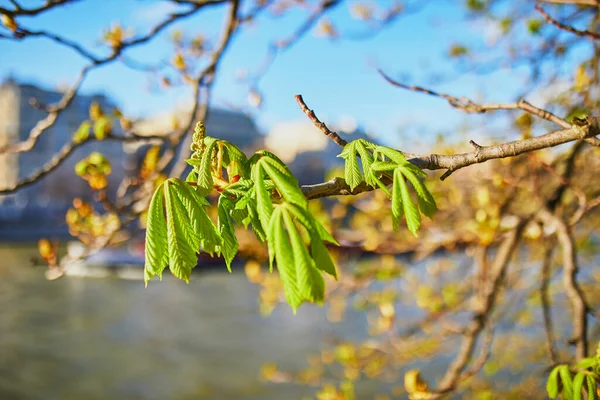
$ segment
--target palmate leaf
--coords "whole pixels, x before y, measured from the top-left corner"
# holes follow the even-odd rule
[[[165,214],[164,208],[165,204],[164,199],[164,190],[162,184],[155,192],[151,201],[148,212],[146,239],[145,242],[145,260],[144,277],[146,285],[153,276],[162,276],[162,272],[168,264],[168,253],[167,232]]]
[[[197,264],[197,255],[201,246],[204,251],[211,253],[221,251],[221,237],[213,222],[209,218],[205,208],[209,203],[193,188],[179,179],[171,178],[159,186],[153,196],[148,214],[148,219],[146,235],[146,247],[145,278],[146,282],[156,275],[160,275],[167,264],[173,275],[189,282],[191,271]]]
[[[305,301],[308,301],[321,304],[324,298],[325,290],[325,282],[315,263],[314,253],[312,257],[303,240],[296,221],[300,222],[294,217],[298,212],[298,206],[288,203],[282,203],[275,207],[268,229],[269,253],[271,262],[276,261],[277,268],[280,273],[286,299],[294,311]],[[319,236],[314,229],[314,235]],[[318,240],[322,246],[322,241]]]
[[[345,181],[353,191],[363,180],[361,170],[357,159],[360,153],[359,148],[367,155],[365,159],[361,159],[364,172],[366,165],[367,170],[364,175],[370,174],[369,167],[373,161],[372,157],[365,148],[366,145],[360,140],[355,140],[345,145],[341,153],[337,156],[345,159],[344,175]]]

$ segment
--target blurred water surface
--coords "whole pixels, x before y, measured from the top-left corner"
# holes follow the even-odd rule
[[[0,249],[0,399],[59,399],[63,400],[76,399],[298,399],[315,393],[315,388],[262,382],[259,376],[262,363],[273,361],[285,369],[298,370],[307,366],[306,357],[322,346],[324,334],[344,331],[346,336],[365,336],[366,324],[355,315],[342,324],[333,325],[327,322],[325,310],[311,305],[302,307],[294,317],[289,307],[278,307],[270,317],[261,317],[258,312],[256,286],[248,282],[243,272],[225,273],[217,271],[195,274],[189,286],[166,275],[162,282],[153,282],[146,290],[142,281],[70,277],[48,282],[43,277],[44,268],[32,268],[30,258],[35,255],[35,247],[2,245]]]

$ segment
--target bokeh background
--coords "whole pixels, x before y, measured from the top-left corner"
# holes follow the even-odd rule
[[[551,124],[521,111],[465,114],[439,98],[395,87],[383,78],[378,69],[399,81],[483,103],[510,103],[522,98],[567,119],[593,113],[599,102],[598,42],[554,27],[529,2],[509,1],[241,1],[240,11],[247,15],[213,70],[201,83],[193,80],[218,49],[230,3],[217,1],[152,33],[161,23],[206,2],[142,0],[16,1],[0,0],[0,10],[49,8],[34,15],[5,16],[0,31],[0,149],[26,141],[55,104],[76,87],[70,103],[27,150],[0,152],[0,399],[383,399],[406,398],[405,372],[417,369],[433,384],[441,379],[456,353],[476,299],[477,266],[495,258],[497,246],[521,216],[534,211],[569,179],[558,209],[567,219],[585,211],[573,225],[582,285],[589,305],[597,304],[598,262],[598,148],[570,145],[470,167],[441,182],[436,171],[428,179],[440,210],[434,221],[425,221],[419,238],[392,229],[389,201],[383,192],[311,201],[311,211],[330,229],[343,247],[332,251],[341,274],[339,282],[329,281],[325,305],[303,305],[295,315],[284,302],[278,277],[265,270],[266,250],[250,233],[240,230],[241,253],[229,274],[221,260],[202,256],[189,285],[170,276],[143,287],[143,259],[146,198],[131,191],[186,172],[172,160],[160,171],[161,159],[170,150],[161,137],[178,130],[189,137],[188,121],[204,119],[208,135],[231,141],[249,154],[263,147],[281,156],[302,184],[314,184],[343,174],[339,147],[316,129],[299,108],[293,96],[300,93],[318,116],[347,141],[361,138],[415,154],[470,152],[469,140],[487,144],[527,138],[553,130]],[[561,284],[561,253],[551,228],[535,219],[525,228],[486,331],[477,342],[470,376],[450,395],[459,398],[543,398],[548,367],[571,359],[571,309]],[[600,7],[553,4],[547,10],[581,29],[596,30]],[[89,70],[79,85],[78,76],[91,62],[75,46],[99,60],[112,56],[125,43],[151,33],[150,39],[127,49],[114,60]],[[106,141],[96,134],[77,139],[84,123],[110,117]],[[83,179],[77,166],[102,153],[102,170],[97,180]],[[79,144],[52,172],[22,184],[54,160],[72,140]],[[549,361],[545,307],[552,306],[553,334]],[[575,173],[565,179],[563,162],[575,152]],[[590,315],[590,344],[598,339],[598,321]],[[109,204],[126,204],[136,218],[129,219]],[[57,274],[52,265],[66,261],[68,268]],[[110,140],[134,132],[138,140]],[[95,245],[95,254],[81,260],[77,258]],[[175,149],[176,158],[185,152],[186,140]],[[195,89],[210,84],[209,98]]]

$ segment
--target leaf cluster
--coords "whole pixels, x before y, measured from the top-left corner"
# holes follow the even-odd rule
[[[267,151],[258,151],[248,160],[241,150],[229,142],[206,136],[203,127],[199,125],[192,146],[194,153],[188,163],[194,167],[185,181],[173,178],[160,185],[154,194],[149,208],[147,221],[145,278],[147,283],[154,275],[160,276],[167,265],[175,277],[189,281],[191,270],[197,265],[197,254],[201,248],[206,252],[223,256],[230,272],[232,262],[238,251],[239,245],[235,232],[235,225],[251,228],[259,240],[268,244],[271,271],[276,264],[282,280],[286,299],[294,310],[305,301],[322,303],[325,291],[323,271],[336,278],[336,269],[325,243],[338,244],[335,240],[308,210],[308,204],[295,177],[278,157]],[[215,225],[205,210],[210,204],[206,198],[216,190],[219,194],[218,205],[218,219]]]
[[[353,191],[363,181],[368,185],[374,188],[379,187],[391,197],[392,203],[392,212],[394,229],[397,230],[400,224],[400,220],[405,217],[408,229],[416,236],[421,223],[421,214],[431,218],[437,210],[435,200],[423,182],[427,174],[415,165],[409,162],[401,152],[388,147],[376,145],[363,139],[358,139],[347,144],[339,156],[345,160],[344,176],[346,181]],[[416,196],[416,202],[414,201],[409,189],[407,182],[412,186]],[[391,193],[388,187],[388,181],[392,182]]]
[[[553,399],[557,398],[561,396],[563,400],[580,400],[585,399],[594,400],[598,400],[597,384],[600,380],[600,371],[599,356],[584,358],[572,367],[566,364],[556,366],[550,373],[547,382],[546,388],[549,397]]]

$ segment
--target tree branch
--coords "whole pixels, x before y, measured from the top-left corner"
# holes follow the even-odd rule
[[[544,18],[548,22],[560,29],[574,34],[581,37],[585,37],[590,38],[596,40],[600,39],[600,33],[587,30],[580,30],[573,27],[569,25],[564,24],[555,19],[551,16],[542,8],[540,4],[536,2],[535,8]],[[597,2],[595,5],[598,6]]]
[[[466,367],[471,360],[478,338],[485,326],[495,305],[496,298],[499,293],[511,258],[516,248],[521,236],[522,232],[528,221],[525,219],[521,219],[515,228],[508,233],[499,247],[496,254],[490,270],[490,277],[484,285],[481,291],[478,306],[472,319],[467,329],[456,358],[450,365],[440,383],[438,388],[437,393],[442,394],[447,393],[455,389],[460,380]]]
[[[541,273],[540,295],[543,314],[546,342],[546,347],[549,358],[553,366],[558,364],[558,362],[554,345],[554,339],[553,326],[551,316],[550,301],[548,297],[548,288],[550,279],[551,269],[554,252],[554,242],[553,240],[546,243],[546,247],[542,264]]]
[[[557,237],[562,250],[563,272],[563,284],[570,303],[573,308],[573,341],[576,347],[576,358],[581,359],[587,356],[588,343],[587,342],[587,316],[588,308],[584,299],[582,291],[577,281],[576,277],[578,269],[576,250],[573,235],[567,223],[559,217],[552,213],[547,208],[543,208],[539,213],[540,218],[546,223],[556,228]]]

